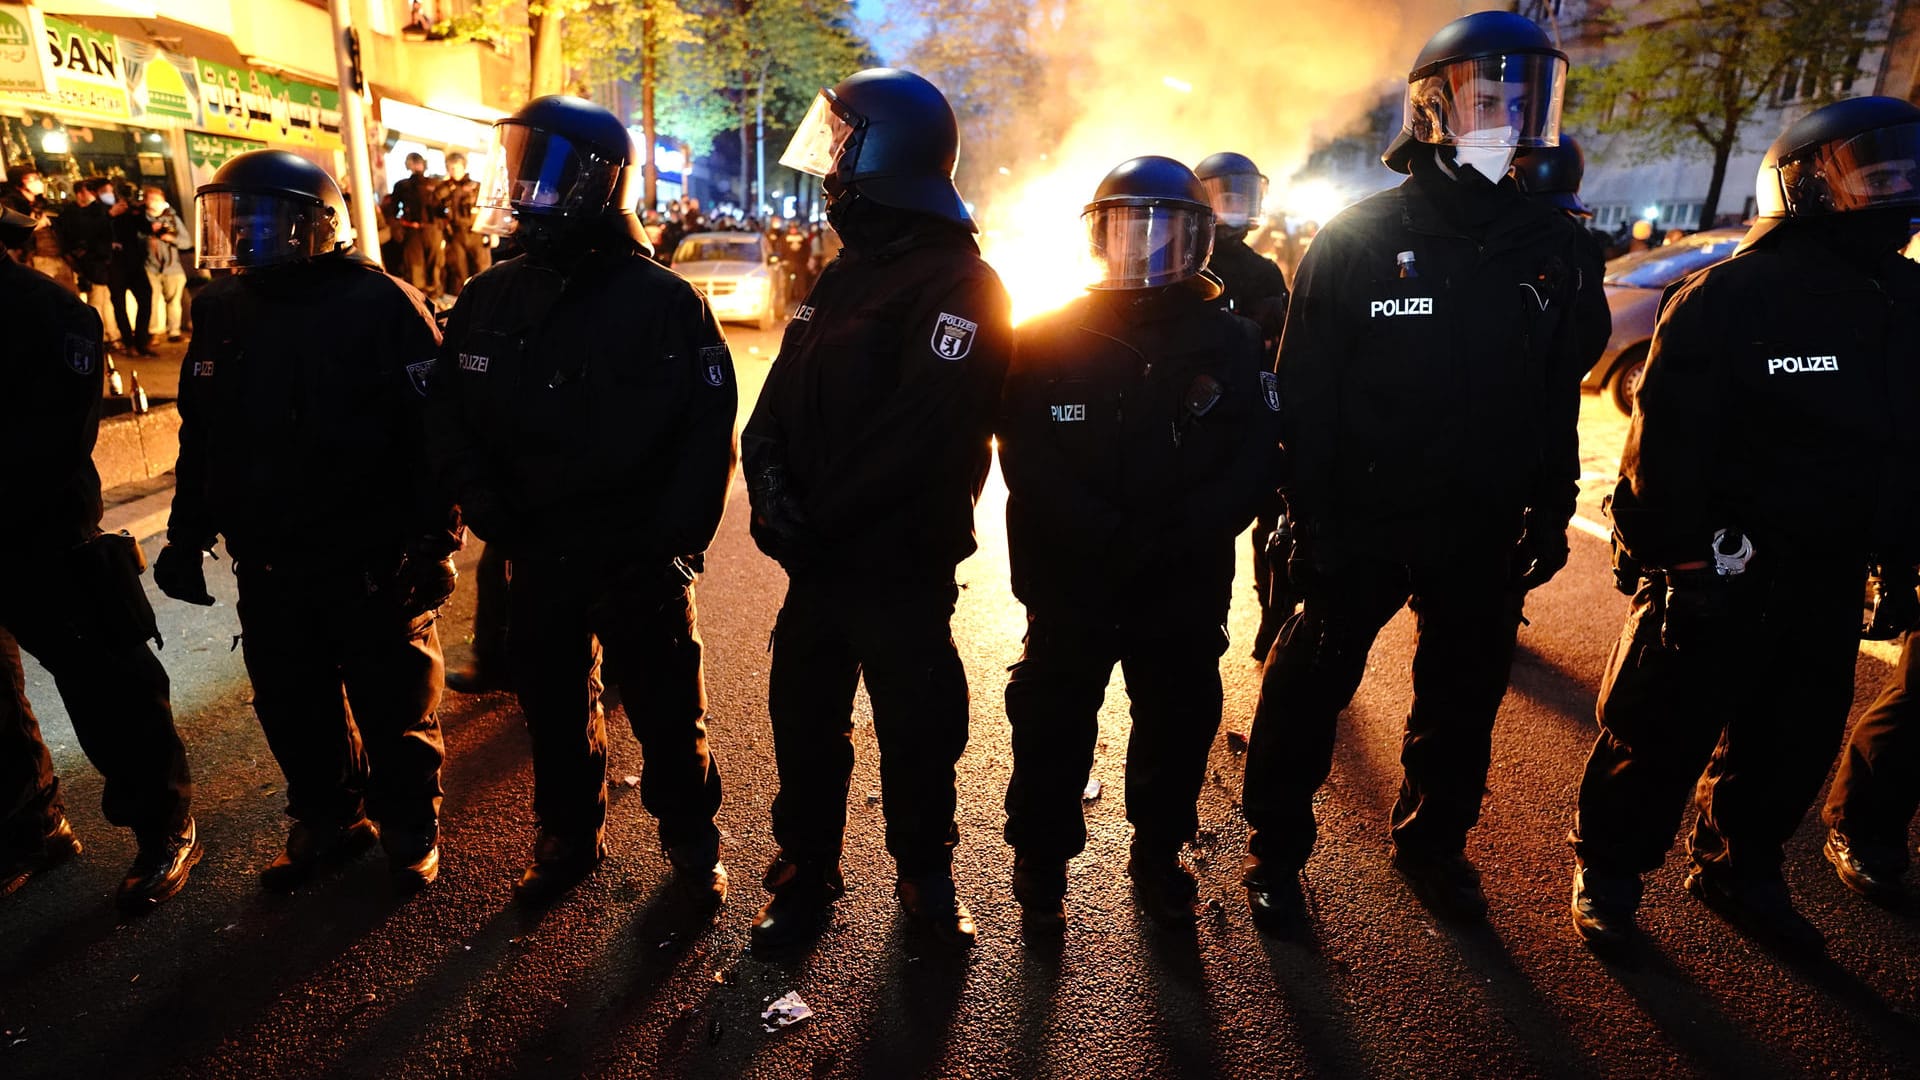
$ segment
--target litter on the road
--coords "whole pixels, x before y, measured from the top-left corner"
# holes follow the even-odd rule
[[[623,777],[622,782],[627,788],[634,788],[638,786],[641,778],[637,775],[629,774]]]
[[[1235,730],[1229,730],[1227,734],[1227,743],[1230,750],[1236,754],[1245,752],[1249,744],[1248,735]]]
[[[867,805],[871,807],[880,805],[882,800],[881,792],[876,791],[870,791],[867,797]]]
[[[1099,778],[1090,779],[1083,792],[1083,802],[1091,802],[1100,798],[1102,787]]]
[[[762,1019],[765,1031],[771,1033],[804,1021],[813,1015],[813,1010],[804,1001],[797,992],[789,992],[771,1003],[762,1013]]]

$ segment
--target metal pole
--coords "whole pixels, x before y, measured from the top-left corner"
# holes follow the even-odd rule
[[[762,216],[766,201],[765,188],[765,159],[764,103],[767,66],[763,61],[759,75],[759,85],[756,97],[756,169],[755,206],[750,215],[757,218]]]
[[[350,0],[328,0],[333,28],[342,117],[349,165],[353,224],[358,252],[378,265],[382,265],[379,238],[379,219],[372,179],[365,105],[365,82],[359,64],[357,40],[351,25]]]

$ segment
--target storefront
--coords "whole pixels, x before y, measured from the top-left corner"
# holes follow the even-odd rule
[[[378,120],[385,133],[383,158],[376,165],[376,172],[384,171],[384,183],[376,185],[378,190],[387,192],[408,174],[404,161],[409,154],[418,153],[425,158],[429,176],[446,176],[445,155],[456,152],[466,155],[469,175],[485,176],[484,166],[491,141],[491,123],[405,102],[383,95],[378,97]]]
[[[129,186],[156,183],[191,222],[192,192],[229,158],[247,150],[273,146],[303,155],[340,178],[346,169],[338,88],[247,65],[225,39],[188,27],[103,17],[85,25],[0,2],[0,163],[10,175],[24,169],[36,169],[48,179],[48,197],[65,202],[78,180],[107,175]],[[47,93],[19,90],[24,81],[7,81],[7,18],[17,11],[44,25]],[[128,32],[160,24],[164,43],[193,49],[192,55]]]

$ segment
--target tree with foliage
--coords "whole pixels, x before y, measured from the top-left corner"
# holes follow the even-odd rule
[[[1715,221],[1730,157],[1743,148],[1753,114],[1778,96],[1816,106],[1846,95],[1862,73],[1862,54],[1885,41],[1878,22],[1886,5],[1878,0],[1646,0],[1593,14],[1613,60],[1580,72],[1573,93],[1572,123],[1595,131],[1628,134],[1629,153],[1638,161],[1670,156],[1688,145],[1703,145],[1712,155],[1712,175],[1700,216],[1703,224]]]
[[[1047,100],[1042,88],[1046,75],[1036,39],[1047,13],[1031,0],[888,0],[885,32],[897,34],[919,29],[896,63],[927,78],[942,90],[955,110],[961,133],[961,151],[956,180],[963,191],[984,191],[1000,167],[1014,160],[1024,147],[1037,144],[1033,131],[1011,129],[1010,121],[1032,119],[1036,104]]]

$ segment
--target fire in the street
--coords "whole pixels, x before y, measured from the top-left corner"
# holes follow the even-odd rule
[[[1221,0],[1199,17],[1192,10],[1157,0],[1107,0],[1068,5],[1059,22],[1036,26],[1035,40],[1051,62],[1050,100],[1030,104],[1035,135],[1050,131],[1046,117],[1071,116],[1051,153],[996,165],[990,189],[978,193],[983,252],[1011,292],[1016,323],[1057,308],[1079,295],[1095,274],[1080,216],[1103,175],[1129,157],[1159,153],[1191,164],[1216,151],[1233,150],[1253,156],[1273,182],[1266,211],[1296,222],[1322,222],[1359,195],[1320,181],[1291,182],[1317,139],[1338,134],[1377,102],[1382,90],[1404,81],[1406,60],[1435,27],[1469,10],[1505,5],[1441,0],[1324,0],[1286,5],[1283,13],[1265,0]],[[1200,60],[1194,70],[1168,70],[1167,60]]]

